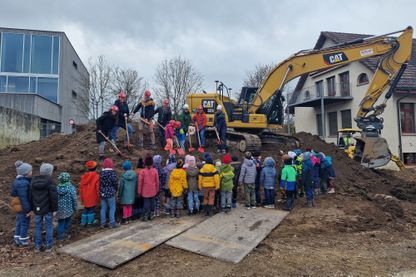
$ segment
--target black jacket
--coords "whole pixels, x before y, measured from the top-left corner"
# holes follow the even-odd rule
[[[33,177],[31,182],[30,189],[30,195],[29,193],[31,205],[33,210],[36,215],[44,215],[48,213],[57,211],[57,195],[56,186],[50,176],[41,175]]]
[[[134,114],[138,112],[141,108],[140,116],[145,119],[148,120],[149,120],[153,119],[155,112],[155,104],[152,98],[151,98],[146,101],[144,99],[140,101],[140,102],[133,111]]]
[[[114,105],[118,107],[119,109],[117,117],[117,126],[126,129],[124,114],[127,114],[127,117],[129,117],[129,108],[126,102],[121,102],[120,100],[116,100],[114,104]]]
[[[156,113],[158,114],[158,121],[162,126],[166,126],[172,118],[172,112],[170,108],[171,107],[164,108],[166,107],[158,107],[155,112]]]
[[[96,121],[96,125],[97,131],[100,130],[108,137],[111,130],[115,125],[116,121],[116,117],[113,115],[111,111],[108,111],[103,113]],[[97,143],[101,143],[101,142],[105,141],[102,135],[97,132],[96,136],[97,140]]]

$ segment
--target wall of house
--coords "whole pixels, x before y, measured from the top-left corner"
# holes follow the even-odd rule
[[[4,148],[11,145],[15,145],[28,142],[35,140],[39,140],[40,136],[40,132],[41,122],[40,117],[4,107],[0,107],[0,122],[2,122],[2,128],[0,128],[0,149]]]

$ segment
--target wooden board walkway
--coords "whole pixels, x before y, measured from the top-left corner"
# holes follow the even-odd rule
[[[239,262],[261,242],[288,214],[288,212],[272,209],[259,208],[252,210],[248,210],[242,208],[233,209],[230,214],[218,214],[199,224],[178,236],[165,243],[171,246],[186,250],[203,255],[217,258],[221,260],[235,263]]]
[[[108,268],[113,269],[131,260],[196,225],[206,219],[202,217],[192,217],[184,216],[179,219],[174,219],[166,218],[158,219],[148,222],[137,222],[123,226],[115,230],[110,230],[96,234],[90,237],[78,241],[59,249],[59,252],[65,253],[85,260]]]

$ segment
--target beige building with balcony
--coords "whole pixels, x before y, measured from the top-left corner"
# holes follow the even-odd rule
[[[315,72],[301,77],[294,92],[289,96],[289,108],[295,113],[295,127],[297,132],[303,131],[319,135],[329,143],[336,143],[338,128],[357,128],[354,120],[358,107],[366,92],[377,67],[378,58],[371,58],[361,61],[353,62],[349,64]],[[401,79],[392,98],[388,100],[387,107],[382,115],[384,119],[384,128],[381,135],[388,141],[392,153],[399,156],[407,165],[416,164],[416,120],[415,116],[416,102],[416,43],[414,39],[412,55],[412,59]],[[314,48],[318,49],[360,38],[369,37],[369,35],[354,34],[333,32],[322,32]],[[321,106],[323,106],[324,119],[322,121],[322,113]],[[379,100],[380,104],[384,99],[384,95]]]

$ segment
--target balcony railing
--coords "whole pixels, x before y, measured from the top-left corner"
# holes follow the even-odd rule
[[[347,97],[351,96],[350,86],[351,87],[350,83],[336,83],[333,89],[328,90],[326,82],[323,87],[318,88],[315,84],[308,87],[304,87],[301,91],[293,91],[288,93],[288,100],[290,105],[304,102],[313,101],[321,98],[323,93],[325,98],[329,98],[332,97],[336,98],[341,97]]]

